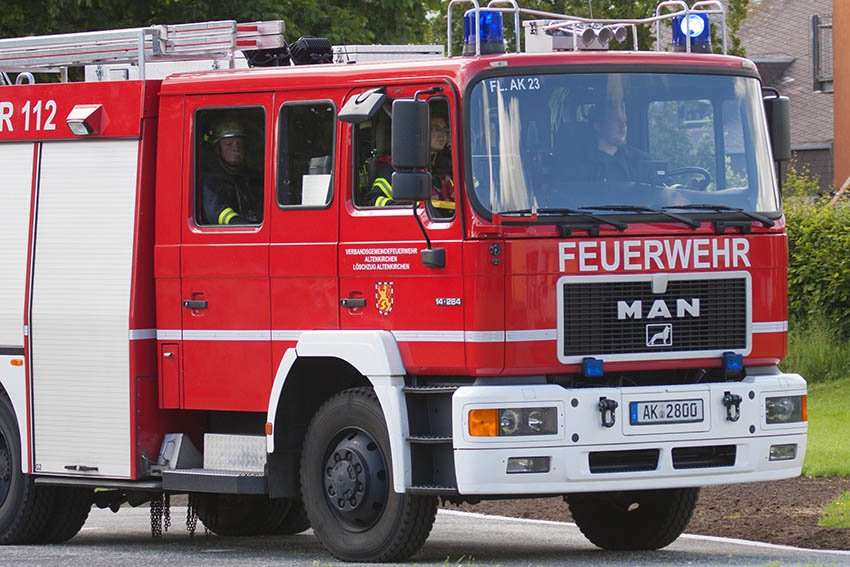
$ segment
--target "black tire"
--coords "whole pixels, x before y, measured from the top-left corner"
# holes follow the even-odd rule
[[[303,503],[300,498],[291,500],[289,508],[280,522],[271,533],[277,535],[292,535],[304,532],[311,527]]]
[[[436,515],[437,497],[394,493],[388,434],[381,407],[372,388],[356,388],[343,391],[328,400],[315,414],[307,431],[301,463],[301,483],[303,502],[315,534],[327,550],[337,558],[347,561],[384,562],[405,560],[418,551],[429,535]]]
[[[93,501],[93,489],[70,487],[55,487],[53,506],[46,525],[36,539],[37,543],[44,543],[53,544],[65,542],[75,536],[83,526],[90,512]]]
[[[21,460],[20,437],[16,417],[11,403],[6,394],[0,391],[0,544],[7,545],[28,544],[34,542],[47,525],[53,502],[54,492],[48,487],[35,487],[33,476],[22,473],[20,464]]]
[[[194,498],[194,506],[198,517],[209,530],[221,536],[228,536],[237,537],[263,535],[273,533],[284,516],[289,505],[289,501],[285,499],[277,499],[271,500],[261,495],[198,494]]]
[[[698,500],[699,488],[676,489],[598,493],[571,494],[566,497],[574,520],[587,539],[600,548],[607,550],[653,550],[665,547],[677,539],[688,525]]]

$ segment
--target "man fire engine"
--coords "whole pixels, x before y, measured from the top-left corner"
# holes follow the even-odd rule
[[[233,536],[313,531],[332,555],[347,561],[386,561],[406,559],[424,545],[440,499],[474,503],[488,498],[563,495],[577,524],[592,542],[605,549],[657,549],[672,543],[687,526],[701,486],[788,478],[799,475],[806,444],[806,382],[777,368],[787,351],[786,237],[774,166],[788,155],[788,100],[763,91],[754,65],[746,59],[711,53],[709,23],[723,19],[721,2],[663,2],[647,20],[605,21],[469,3],[462,56],[435,58],[352,65],[308,64],[332,60],[331,44],[314,38],[283,44],[283,22],[191,24],[0,41],[0,68],[20,74],[0,88],[0,161],[4,218],[0,232],[0,543],[63,542],[79,531],[91,508],[151,502],[153,520],[160,519],[169,494],[189,494],[190,514],[216,533]],[[240,167],[257,172],[261,214],[246,224],[221,222],[204,212],[206,167],[217,158],[208,134],[225,121],[239,126],[246,148]],[[622,135],[637,159],[617,180],[585,176],[583,150],[597,141],[592,120],[607,105],[629,118]],[[453,207],[431,203],[430,115],[446,116],[452,160]],[[197,71],[153,79],[158,63],[235,58],[232,45],[276,67]],[[392,155],[393,207],[373,207],[361,198],[385,155]],[[93,81],[34,84],[30,71],[59,70],[89,64]],[[505,53],[501,24],[512,17],[518,42],[523,15],[525,53]],[[636,29],[654,23],[659,46],[672,45],[672,51],[639,51]],[[631,50],[606,49],[632,36]]]

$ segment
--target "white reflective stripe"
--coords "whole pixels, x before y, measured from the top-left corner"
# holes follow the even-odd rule
[[[212,341],[216,340],[221,341],[271,341],[271,331],[249,330],[183,330],[183,341],[201,341],[208,340]]]
[[[788,331],[788,321],[766,322],[752,322],[752,333],[763,333],[786,332]]]
[[[159,340],[182,340],[182,330],[166,330],[156,329],[156,338]]]
[[[464,342],[464,331],[390,331],[396,339],[402,342]]]
[[[505,332],[501,331],[468,331],[464,333],[465,342],[474,343],[500,343],[505,341]]]
[[[29,329],[28,325],[24,325],[23,328],[23,335],[28,337]]]
[[[295,341],[299,340],[304,331],[296,330],[272,330],[271,335],[273,341]]]
[[[506,336],[507,342],[523,342],[542,341],[557,340],[557,329],[541,329],[539,330],[523,330],[507,331]]]
[[[157,338],[157,331],[154,329],[130,329],[129,332],[129,340],[148,340],[152,339]]]

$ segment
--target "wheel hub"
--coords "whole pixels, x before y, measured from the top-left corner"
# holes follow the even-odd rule
[[[331,510],[344,527],[350,531],[362,531],[374,525],[382,514],[388,495],[388,478],[386,460],[379,446],[369,433],[361,430],[347,430],[338,435],[326,459],[324,480],[325,498]]]
[[[348,450],[334,452],[330,460],[334,461],[328,484],[328,494],[339,510],[343,511],[354,509],[362,503],[366,482],[364,465],[359,454]]]

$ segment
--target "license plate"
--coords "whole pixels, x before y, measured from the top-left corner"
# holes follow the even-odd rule
[[[702,422],[704,418],[703,399],[690,399],[688,400],[675,400],[636,402],[630,402],[630,425],[646,425]]]

